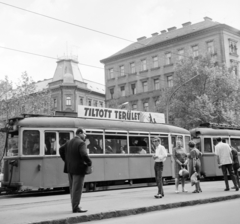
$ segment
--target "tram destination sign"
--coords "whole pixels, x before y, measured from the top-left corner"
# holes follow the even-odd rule
[[[122,109],[104,108],[78,105],[78,117],[87,118],[104,119],[113,120],[132,121],[136,122],[157,123],[165,123],[165,117],[163,113],[155,113],[149,112],[125,110]]]

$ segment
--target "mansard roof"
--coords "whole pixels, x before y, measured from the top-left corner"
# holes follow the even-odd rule
[[[138,38],[138,41],[132,44],[121,50],[109,57],[101,60],[100,62],[105,63],[115,60],[128,55],[131,54],[137,53],[141,51],[146,50],[151,47],[153,47],[160,44],[162,45],[166,44],[170,41],[177,40],[180,38],[186,37],[194,33],[198,33],[201,31],[207,30],[215,27],[222,26],[220,25],[230,28],[235,32],[239,32],[240,31],[224,24],[219,24],[221,23],[213,21],[209,18],[205,16],[205,20],[201,22],[194,24],[190,25],[192,24],[190,22],[183,24],[183,28],[176,29],[176,27],[169,28],[169,33],[164,30],[165,31],[160,34],[155,34],[157,33],[152,34],[152,37],[147,38],[143,37],[142,38]]]

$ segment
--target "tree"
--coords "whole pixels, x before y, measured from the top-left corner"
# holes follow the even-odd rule
[[[178,62],[175,68],[174,82],[175,84],[171,91],[169,92],[168,96],[177,88],[188,80],[195,76],[197,76],[177,91],[172,100],[170,107],[170,115],[172,118],[171,123],[184,127],[188,129],[195,127],[201,123],[208,122],[235,124],[240,121],[235,107],[239,108],[239,101],[237,95],[239,91],[239,83],[238,79],[224,64],[216,65],[209,55],[205,56],[201,56],[197,59],[193,58],[186,58],[183,60]]]
[[[4,80],[0,80],[0,128],[3,128],[7,119],[13,117],[20,116],[25,113],[32,114],[42,114],[51,115],[53,111],[53,103],[51,99],[51,92],[49,88],[43,89],[36,89],[37,85],[33,82],[32,78],[28,76],[29,75],[25,72],[21,75],[21,79],[15,84],[9,81],[6,76]],[[4,133],[0,133],[0,158],[1,158],[5,137]]]

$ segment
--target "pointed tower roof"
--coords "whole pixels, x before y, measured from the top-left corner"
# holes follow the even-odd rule
[[[78,58],[75,56],[64,56],[60,58],[59,57],[57,63],[57,67],[54,74],[52,81],[53,82],[61,80],[63,80],[63,83],[74,83],[74,80],[82,82],[84,82],[83,78],[81,74],[80,70],[78,66]]]

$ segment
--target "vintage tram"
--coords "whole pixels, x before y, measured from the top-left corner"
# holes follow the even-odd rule
[[[9,119],[7,137],[8,145],[3,161],[3,171],[4,175],[2,185],[4,188],[16,191],[47,189],[64,188],[68,187],[68,180],[67,175],[63,173],[63,162],[59,155],[59,147],[74,136],[78,127],[86,128],[87,136],[86,143],[89,154],[93,162],[93,173],[85,177],[85,190],[93,189],[98,190],[114,188],[114,185],[121,185],[126,188],[136,184],[145,186],[154,181],[154,162],[152,158],[154,151],[152,140],[155,136],[159,136],[163,144],[168,151],[168,157],[165,162],[163,175],[165,179],[174,177],[174,170],[171,155],[177,139],[181,139],[183,143],[183,147],[186,148],[190,139],[190,132],[182,128],[170,125],[151,122],[152,123],[137,122],[122,120],[118,120],[91,118],[87,118],[60,116],[26,116],[19,118]]]
[[[213,123],[203,123],[198,127],[191,130],[190,131],[192,140],[193,140],[197,143],[197,147],[202,153],[202,172],[205,177],[211,178],[213,179],[218,177],[223,176],[221,169],[219,169],[217,161],[217,158],[215,154],[215,146],[217,143],[216,138],[220,137],[237,150],[239,155],[239,161],[240,159],[240,127],[221,124]]]

